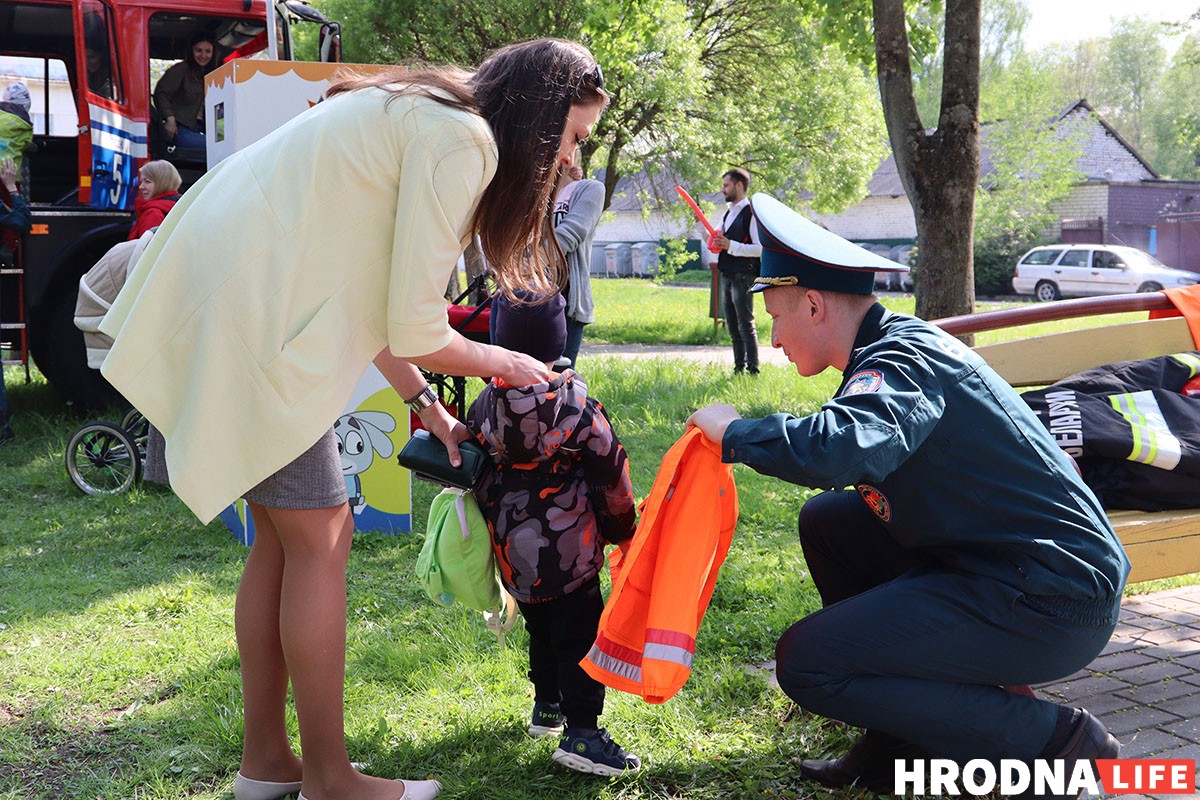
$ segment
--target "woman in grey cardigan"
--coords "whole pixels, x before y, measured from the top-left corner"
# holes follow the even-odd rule
[[[567,338],[562,357],[570,359],[570,366],[574,368],[583,337],[584,326],[594,321],[594,306],[590,280],[590,260],[595,230],[603,210],[605,186],[597,180],[582,179],[582,171],[576,163],[563,170],[553,214],[554,233],[559,246],[566,258],[568,267],[568,281],[564,290],[566,301]]]

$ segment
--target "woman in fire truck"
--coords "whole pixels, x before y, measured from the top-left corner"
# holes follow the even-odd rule
[[[248,500],[256,531],[236,601],[235,622],[243,682],[244,745],[234,793],[237,800],[270,800],[300,790],[303,800],[425,800],[441,790],[437,781],[389,781],[357,773],[347,758],[343,721],[347,562],[354,528],[332,429],[364,368],[373,361],[457,462],[466,429],[443,408],[417,368],[455,375],[493,375],[516,387],[548,380],[546,366],[527,356],[465,339],[449,326],[442,291],[465,245],[476,234],[504,292],[546,292],[561,284],[566,266],[550,225],[551,196],[561,165],[568,164],[607,103],[600,67],[583,45],[545,38],[501,48],[470,74],[456,69],[395,70],[336,82],[325,101],[218,165],[194,186],[166,219],[101,326],[115,341],[102,372],[164,434],[172,488],[205,523],[240,495]],[[303,761],[291,749],[284,717],[289,679],[294,693]]]
[[[216,45],[214,39],[208,33],[199,33],[192,37],[183,61],[174,64],[163,73],[156,85],[153,93],[155,104],[162,119],[166,139],[177,146],[185,148],[201,148],[205,147],[204,100],[204,76],[219,64],[214,57]]]

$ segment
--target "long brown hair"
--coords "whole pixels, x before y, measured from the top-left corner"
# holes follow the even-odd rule
[[[191,36],[184,58],[191,79],[202,84],[206,74],[216,69],[220,64],[218,53],[218,46],[215,39],[211,34],[201,32]],[[202,66],[196,61],[193,50],[196,45],[206,41],[212,48],[212,55],[206,65]]]
[[[591,53],[577,42],[545,38],[506,46],[490,54],[473,74],[452,67],[414,69],[403,67],[369,76],[353,77],[333,83],[326,96],[373,86],[385,87],[392,95],[421,94],[443,104],[478,114],[488,122],[499,150],[496,174],[483,193],[472,220],[472,231],[480,237],[484,254],[494,270],[498,284],[511,298],[519,288],[542,294],[565,282],[566,262],[552,231],[552,197],[558,174],[557,155],[571,105],[589,106],[608,103],[601,72]]]

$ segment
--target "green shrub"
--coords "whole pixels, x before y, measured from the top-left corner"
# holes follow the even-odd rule
[[[974,249],[974,279],[976,296],[1012,295],[1013,291],[1011,282],[1016,262],[1035,243],[1006,234],[987,241],[976,241]]]

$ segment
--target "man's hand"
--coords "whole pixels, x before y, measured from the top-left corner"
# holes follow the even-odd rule
[[[712,244],[723,251],[729,251],[730,241],[723,233],[718,231],[712,238]]]
[[[454,418],[440,402],[437,402],[418,413],[421,423],[429,433],[437,438],[446,447],[450,464],[455,467],[460,466],[461,460],[458,443],[470,438],[470,433],[463,423]]]
[[[687,420],[687,425],[698,427],[707,438],[720,445],[728,425],[734,420],[741,419],[740,415],[732,405],[721,403],[706,406],[693,413]]]

